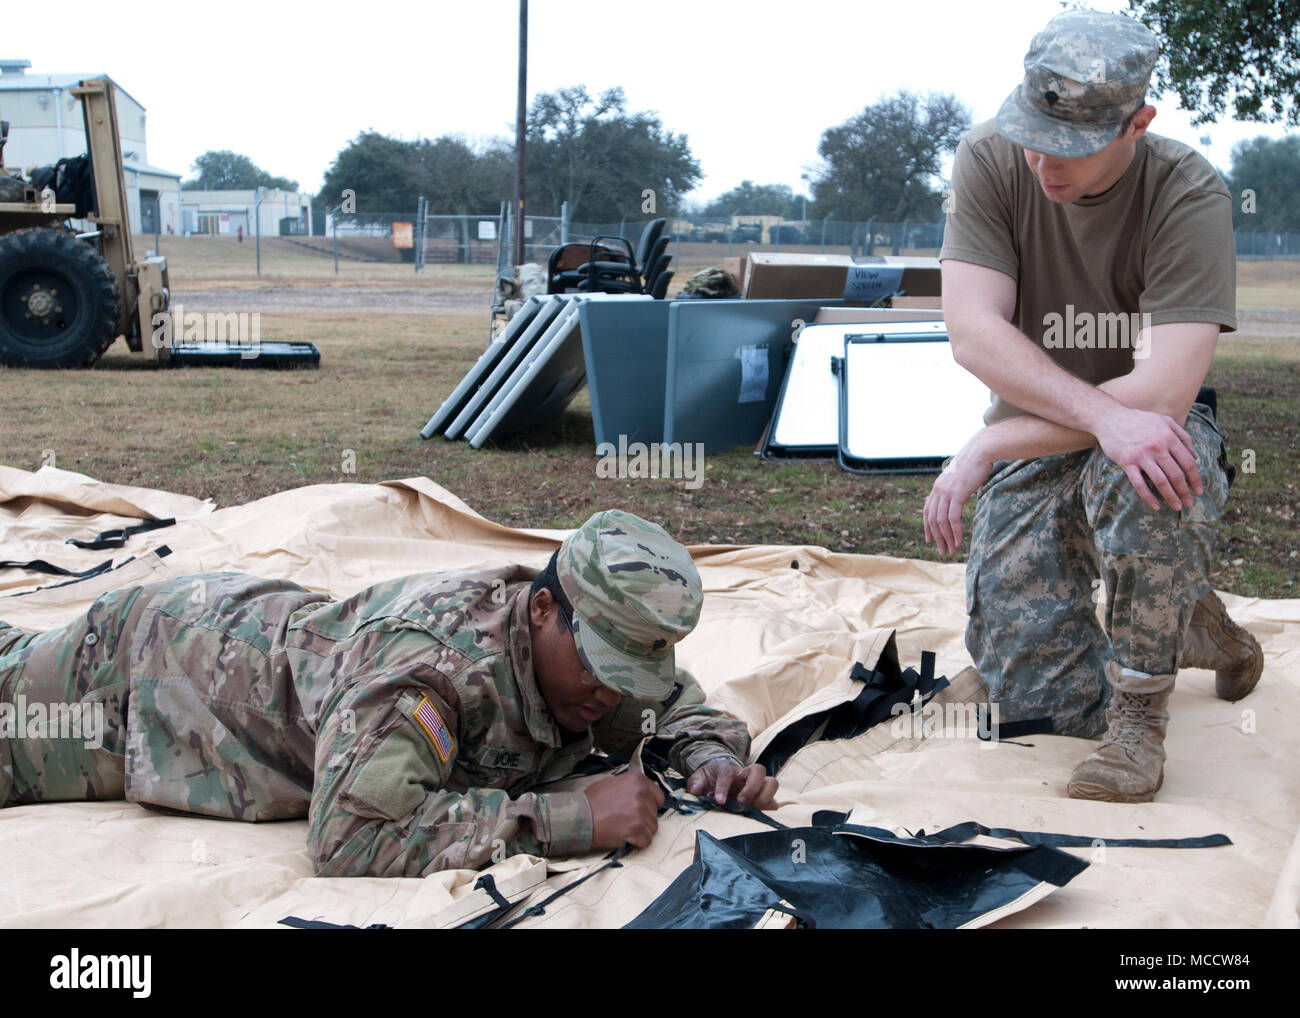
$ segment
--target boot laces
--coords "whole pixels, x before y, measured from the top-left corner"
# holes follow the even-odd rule
[[[1134,694],[1123,694],[1111,708],[1112,716],[1105,741],[1119,744],[1127,749],[1136,747],[1151,726],[1160,720],[1159,711],[1153,709],[1151,705],[1152,697]]]

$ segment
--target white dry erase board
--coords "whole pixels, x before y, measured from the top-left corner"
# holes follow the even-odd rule
[[[839,441],[839,380],[832,370],[831,361],[844,353],[846,336],[855,335],[901,335],[947,339],[943,321],[878,323],[816,323],[805,326],[800,332],[791,357],[763,452],[764,456],[775,458],[801,456],[806,457],[835,458]]]
[[[990,403],[990,392],[980,380],[956,363],[945,334],[941,339],[917,329],[918,323],[908,323],[911,334],[884,334],[880,327],[846,336],[841,366],[840,435],[840,460],[845,469],[876,472],[937,472],[943,461],[957,452],[983,424],[983,415]]]

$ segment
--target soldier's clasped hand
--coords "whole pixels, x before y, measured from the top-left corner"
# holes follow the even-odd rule
[[[695,770],[687,780],[686,788],[689,793],[701,797],[712,795],[718,804],[723,804],[733,795],[742,806],[752,806],[761,810],[772,809],[775,805],[775,796],[778,786],[777,779],[767,776],[765,769],[756,763],[742,768],[732,760],[718,759],[707,763]]]

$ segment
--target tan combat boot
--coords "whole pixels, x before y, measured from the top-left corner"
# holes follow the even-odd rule
[[[1216,674],[1216,696],[1227,701],[1239,700],[1254,689],[1261,675],[1264,662],[1262,648],[1254,637],[1230,618],[1225,607],[1212,590],[1197,602],[1185,639],[1180,660],[1180,667],[1214,670]]]
[[[1118,662],[1108,661],[1105,674],[1112,687],[1112,698],[1107,710],[1108,728],[1098,749],[1076,767],[1067,786],[1069,797],[1116,802],[1150,802],[1163,783],[1163,766],[1166,756],[1163,744],[1168,719],[1167,706],[1174,684],[1174,675],[1152,675],[1121,668]]]

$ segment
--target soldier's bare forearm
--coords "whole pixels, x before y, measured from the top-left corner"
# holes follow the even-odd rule
[[[1012,324],[993,313],[978,313],[963,317],[952,316],[948,324],[955,359],[1005,401],[1047,421],[1055,423],[1070,431],[1094,434],[1098,422],[1117,408],[1117,402],[1108,392],[1073,375],[1053,362],[1046,352]]]
[[[1085,449],[1097,445],[1094,435],[1063,426],[1036,416],[1024,415],[1000,421],[977,432],[968,445],[969,455],[973,455],[988,464],[1003,460],[1029,459]]]
[[[1113,415],[1132,410],[1164,414],[1179,424],[1185,420],[1196,393],[1204,379],[1217,337],[1217,326],[1193,324],[1158,326],[1152,329],[1146,341],[1149,356],[1138,362],[1133,371],[1100,384],[1094,388],[1113,401]],[[1070,428],[1036,415],[1030,414],[1000,421],[983,429],[972,440],[972,451],[991,462],[1034,458],[1090,448],[1098,444],[1096,433]]]

